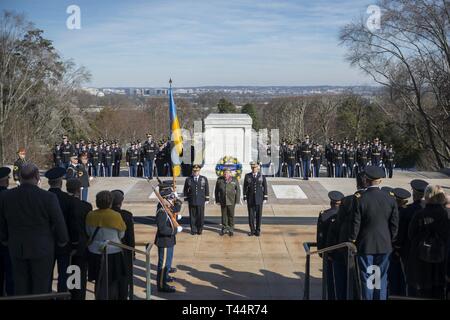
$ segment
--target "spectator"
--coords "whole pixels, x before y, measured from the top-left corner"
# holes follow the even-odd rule
[[[20,169],[20,186],[4,192],[0,200],[0,238],[2,243],[8,246],[11,258],[16,295],[39,294],[51,292],[50,285],[52,278],[55,250],[55,246],[64,247],[69,240],[67,229],[58,201],[57,196],[50,192],[41,189],[37,186],[40,180],[38,167],[31,163],[26,163]]]
[[[411,247],[408,260],[407,275],[408,285],[413,288],[416,296],[424,298],[432,298],[443,299],[445,296],[445,287],[446,283],[445,278],[446,273],[445,264],[449,231],[449,225],[448,214],[444,207],[446,203],[446,197],[443,190],[440,186],[430,185],[425,190],[425,208],[417,212],[412,219],[408,231],[408,236],[411,241]]]
[[[119,299],[119,288],[120,283],[126,275],[126,270],[125,263],[121,249],[115,246],[105,244],[108,240],[121,244],[121,240],[124,236],[126,229],[126,225],[119,213],[111,209],[113,197],[110,191],[101,191],[96,196],[96,205],[98,209],[93,211],[89,212],[86,218],[86,230],[89,237],[88,248],[88,277],[89,281],[95,281],[95,295],[98,300],[106,299],[115,300]],[[106,250],[107,256],[107,264],[103,258],[103,254]],[[108,279],[105,279],[106,272],[105,263],[108,267]]]
[[[113,197],[112,209],[120,213],[126,225],[126,229],[125,234],[122,240],[122,244],[135,248],[135,239],[134,228],[133,215],[131,212],[122,209],[122,205],[124,198],[124,193],[120,190],[115,190],[111,192]],[[122,282],[119,296],[121,300],[126,300],[128,296],[132,297],[133,293],[133,268],[134,252],[128,250],[124,250],[124,256],[126,268],[126,281]]]

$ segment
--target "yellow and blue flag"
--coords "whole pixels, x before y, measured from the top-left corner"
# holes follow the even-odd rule
[[[172,146],[171,151],[172,171],[174,177],[178,177],[181,172],[181,162],[180,157],[182,153],[183,149],[182,137],[181,130],[176,110],[176,106],[173,95],[172,89],[170,86],[169,91],[169,108],[170,120],[171,136]]]

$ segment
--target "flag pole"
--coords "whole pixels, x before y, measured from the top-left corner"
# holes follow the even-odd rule
[[[172,177],[173,189],[175,193],[176,191],[176,179],[173,168],[173,164],[172,166]],[[171,90],[172,87],[172,80],[170,77],[169,82],[169,86]]]

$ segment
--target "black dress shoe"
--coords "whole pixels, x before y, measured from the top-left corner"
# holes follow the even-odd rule
[[[197,233],[193,231],[190,232],[191,235],[195,235]]]
[[[173,267],[174,268],[170,268],[169,273],[176,273],[177,272],[177,268]]]
[[[248,232],[248,236],[253,236],[254,234],[252,232]]]
[[[255,236],[259,237],[260,236],[260,232],[255,232]]]
[[[233,231],[229,231],[229,235],[231,238],[234,234]]]
[[[163,287],[159,288],[158,287],[158,291],[163,292],[172,293],[176,292],[176,288],[174,286],[164,285]]]
[[[223,229],[219,232],[220,237],[221,235],[222,237],[225,233]]]
[[[200,235],[202,234],[202,231],[198,231],[197,234]]]

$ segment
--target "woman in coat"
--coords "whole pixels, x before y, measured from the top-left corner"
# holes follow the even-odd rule
[[[446,197],[442,187],[429,185],[425,191],[425,208],[419,211],[413,216],[408,229],[408,236],[411,241],[411,247],[408,259],[407,274],[407,279],[410,294],[420,297],[429,298],[443,299],[445,295],[446,256],[449,232],[449,222],[447,212],[445,208]],[[426,248],[432,248],[430,251]]]

